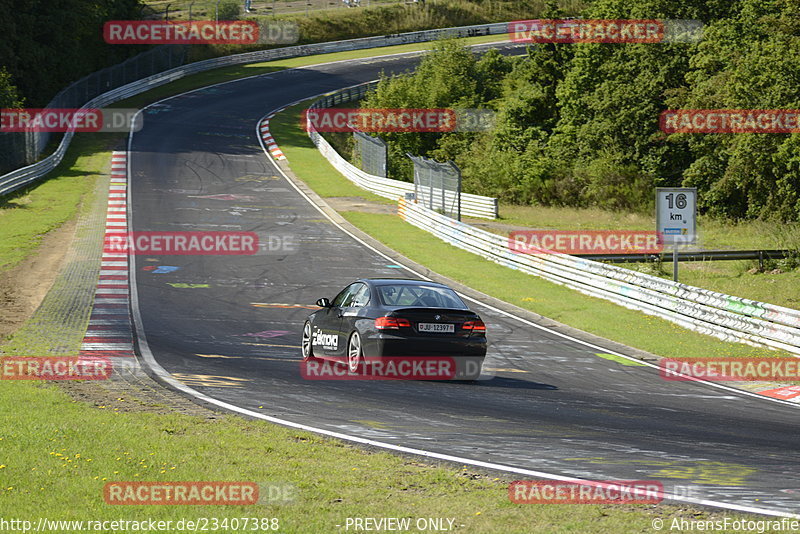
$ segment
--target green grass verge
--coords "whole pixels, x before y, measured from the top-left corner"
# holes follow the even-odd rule
[[[99,176],[108,172],[111,148],[116,140],[115,136],[92,134],[77,134],[72,142],[72,146],[66,157],[53,173],[54,177],[34,187],[0,199],[0,272],[6,271],[17,265],[38,248],[46,234],[76,217],[85,196],[92,191]]]
[[[126,413],[107,407],[94,408],[71,400],[55,387],[3,382],[0,391],[0,478],[0,510],[6,510],[5,518],[63,520],[171,520],[207,518],[279,518],[282,533],[342,532],[347,517],[428,517],[455,518],[458,532],[483,533],[534,532],[568,533],[583,532],[604,533],[645,532],[655,516],[670,521],[673,517],[714,517],[722,514],[698,512],[698,516],[674,506],[542,505],[515,505],[508,501],[506,483],[454,468],[434,467],[386,453],[370,453],[342,443],[271,424],[226,415],[210,420],[191,416]],[[113,481],[240,481],[294,487],[295,500],[284,503],[262,503],[246,506],[115,506],[104,503],[103,486]],[[226,528],[219,532],[249,532],[253,530]],[[69,532],[78,531],[64,527],[48,531]],[[125,398],[115,404],[124,406]]]

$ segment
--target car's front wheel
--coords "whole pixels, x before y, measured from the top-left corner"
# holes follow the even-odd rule
[[[308,321],[306,321],[303,328],[301,347],[302,353],[303,361],[309,361],[314,359],[313,351],[312,346],[312,334],[311,323]]]
[[[358,371],[359,366],[363,360],[363,354],[360,336],[358,332],[354,331],[349,338],[347,354],[349,371],[354,373]]]

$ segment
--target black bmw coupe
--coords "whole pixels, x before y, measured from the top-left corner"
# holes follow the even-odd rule
[[[468,308],[454,290],[442,284],[419,280],[393,279],[360,279],[347,286],[331,301],[323,297],[315,303],[322,308],[310,314],[303,326],[302,339],[302,355],[305,362],[317,359],[346,364],[350,372],[356,372],[366,362],[409,359],[413,360],[445,358],[455,363],[455,372],[450,378],[461,380],[474,380],[479,377],[487,349],[486,327],[479,315]]]

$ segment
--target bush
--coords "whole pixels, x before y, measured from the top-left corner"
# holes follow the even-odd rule
[[[241,7],[239,2],[235,0],[226,0],[221,2],[220,2],[218,10],[218,20],[223,21],[236,20],[239,18],[241,11]]]

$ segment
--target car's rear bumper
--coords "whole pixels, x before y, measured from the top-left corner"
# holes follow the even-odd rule
[[[427,356],[485,356],[487,351],[486,337],[454,338],[437,338],[433,336],[396,336],[381,333],[364,340],[364,355],[377,357],[388,356],[399,357],[406,356],[410,357]]]
[[[459,380],[477,380],[481,373],[482,366],[487,350],[487,345],[485,337],[477,337],[466,339],[435,339],[430,336],[420,337],[407,337],[393,336],[382,333],[364,340],[363,349],[364,356],[367,361],[373,361],[385,359],[398,361],[405,358],[416,361],[422,358],[429,358],[452,363],[455,369],[455,374],[450,373],[446,376],[442,375],[440,379]],[[448,370],[453,367],[448,365]]]

